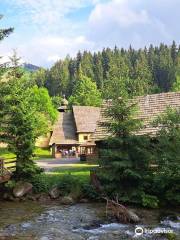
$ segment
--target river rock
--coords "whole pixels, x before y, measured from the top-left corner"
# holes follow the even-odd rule
[[[31,183],[25,182],[18,182],[14,188],[13,190],[13,194],[16,198],[20,198],[24,196],[30,192],[32,191],[33,185]]]
[[[74,202],[73,198],[69,196],[66,196],[62,198],[61,201],[62,204],[69,205],[73,204]]]
[[[60,194],[60,191],[58,187],[53,187],[49,192],[49,194],[51,198],[51,199],[55,199],[59,198]]]
[[[81,198],[79,202],[82,203],[88,203],[90,201],[88,199],[84,198],[82,198],[82,200]]]
[[[40,195],[41,196],[37,198],[38,201],[42,203],[46,203],[49,202],[50,198],[49,194],[45,193],[41,193]]]
[[[128,210],[128,212],[129,218],[131,222],[136,223],[140,222],[140,218],[133,212],[130,210]]]
[[[13,195],[7,192],[6,191],[3,195],[3,199],[9,201],[14,201],[14,197],[12,196]]]

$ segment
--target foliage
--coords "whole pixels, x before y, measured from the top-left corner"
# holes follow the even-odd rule
[[[142,196],[142,204],[144,207],[157,208],[159,204],[159,201],[157,197],[155,196],[153,196],[145,194]]]
[[[111,120],[104,124],[113,135],[114,136],[100,143],[100,168],[98,175],[103,186],[104,193],[113,198],[118,197],[121,202],[139,204],[145,207],[150,207],[154,208],[164,204],[179,205],[180,201],[180,196],[178,190],[180,186],[180,170],[179,166],[180,156],[180,115],[179,110],[169,109],[164,114],[160,115],[156,121],[154,121],[154,126],[161,128],[153,141],[149,136],[139,136],[134,134],[139,130],[139,125],[136,119],[133,115],[133,107],[128,108],[124,99],[126,98],[115,98],[110,103],[106,112],[107,116]]]
[[[17,64],[17,59],[15,55],[14,55],[12,63],[12,67],[9,69],[6,81],[0,81],[0,93],[1,97],[0,102],[0,141],[7,143],[9,148],[16,156],[17,160],[16,178],[30,178],[36,171],[39,172],[39,168],[35,167],[34,163],[31,159],[36,139],[41,135],[46,133],[50,124],[53,123],[56,117],[56,111],[53,106],[50,98],[46,89],[38,88],[32,84],[29,74],[24,74]]]
[[[146,187],[145,185],[147,177],[153,176],[149,167],[149,163],[152,157],[152,151],[150,147],[150,138],[146,136],[131,136],[117,137],[111,138],[109,139],[101,145],[100,160],[100,166],[102,166],[102,170],[99,171],[99,175],[100,179],[104,186],[104,190],[107,195],[114,198],[118,195],[119,200],[123,202],[127,202],[132,203],[141,204],[145,203],[145,191]],[[153,204],[151,207],[155,206]]]
[[[179,91],[180,91],[180,75],[176,75],[176,81],[174,82],[172,90],[176,92]]]
[[[0,41],[4,39],[4,38],[10,36],[8,35],[12,33],[14,29],[13,28],[9,28],[7,29],[0,29]],[[0,20],[1,20],[3,16],[1,14],[0,16]]]
[[[42,74],[42,80],[39,81],[47,88],[51,96],[63,96],[64,93],[69,98],[72,94],[74,88],[78,81],[77,75],[81,68],[82,75],[91,79],[95,82],[99,91],[106,97],[105,90],[110,87],[112,78],[116,78],[117,81],[124,79],[124,83],[126,90],[130,96],[134,96],[143,95],[160,92],[165,92],[177,89],[176,84],[179,74],[179,59],[180,49],[174,41],[170,47],[164,44],[157,46],[151,45],[147,48],[135,50],[130,45],[129,49],[120,49],[116,47],[113,49],[107,48],[93,54],[86,51],[82,52],[78,52],[75,58],[66,57],[64,61],[62,60],[58,61],[50,70],[46,70],[46,74]]]
[[[109,107],[105,109],[104,113],[105,117],[109,118],[111,120],[104,123],[103,124],[107,129],[110,132],[115,136],[121,137],[125,137],[129,135],[134,131],[138,130],[141,126],[140,122],[139,120],[134,118],[137,108],[136,103],[130,103],[126,97],[118,97],[109,102]]]
[[[48,174],[42,173],[39,175],[34,176],[32,180],[31,181],[34,187],[35,188],[33,188],[36,193],[43,192],[47,192],[54,186],[59,186],[62,196],[69,195],[69,194],[74,198],[78,199],[79,197],[86,198],[93,200],[99,199],[99,195],[98,195],[93,187],[90,183],[90,170],[95,167],[93,166],[95,165],[78,164],[73,165],[75,166],[69,167],[63,167],[55,169],[54,170],[53,172],[49,172]]]
[[[157,167],[155,177],[154,175],[153,189],[152,189],[155,194],[160,194],[161,192],[160,198],[165,200],[167,202],[171,202],[171,204],[176,205],[180,203],[180,196],[179,192],[180,184],[180,168],[179,164],[180,160],[180,109],[174,109],[168,108],[166,112],[158,117],[153,124],[160,127],[163,126],[157,134],[157,141],[155,155]]]
[[[51,186],[49,182],[48,180],[47,182],[46,174],[44,173],[40,173],[42,174],[36,174],[30,179],[32,180],[30,180],[33,186],[33,191],[36,193],[40,193],[45,192],[46,194],[49,190]]]
[[[39,69],[33,73],[32,74],[32,79],[37,86],[40,87],[44,87],[46,83],[47,74],[45,69],[41,68]]]
[[[70,83],[69,68],[69,59],[68,57],[63,61],[59,61],[47,72],[45,85],[48,89],[51,96],[56,96],[69,95],[70,91],[71,91],[69,88]]]
[[[86,184],[86,183],[82,185],[82,195],[88,199],[93,200],[100,200],[101,196],[100,195],[91,184]]]
[[[99,91],[96,86],[96,83],[92,82],[91,79],[80,74],[78,76],[79,78],[73,90],[73,93],[69,100],[70,105],[74,105],[93,106],[100,106],[102,101],[100,92]]]
[[[51,99],[53,104],[56,109],[58,109],[61,104],[62,100],[62,97],[58,96],[53,96]]]

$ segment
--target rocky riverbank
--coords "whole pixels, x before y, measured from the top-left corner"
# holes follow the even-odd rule
[[[174,240],[180,238],[180,228],[178,220],[173,219],[172,214],[175,216],[175,212],[167,212],[164,210],[156,210],[134,209],[133,210],[138,212],[142,218],[142,222],[138,225],[134,224],[122,224],[115,222],[115,220],[107,218],[105,212],[105,204],[101,203],[91,203],[68,205],[62,205],[55,201],[51,202],[51,204],[29,201],[23,202],[4,202],[0,202],[0,210],[1,214],[0,223],[0,239],[4,239],[9,240],[13,239],[20,240],[24,239],[29,240],[121,240],[143,239],[170,240]],[[163,229],[173,233],[171,234],[151,234],[145,233],[137,238],[135,234],[135,230],[137,227],[159,231]],[[161,217],[162,211],[167,216]]]
[[[33,186],[31,183],[25,182],[19,182],[12,188],[2,188],[0,194],[0,200],[3,201],[19,202],[32,201],[37,201],[41,203],[46,203],[57,202],[60,204],[69,205],[77,203],[88,203],[90,200],[86,198],[76,198],[70,195],[68,195],[64,196],[56,186],[51,189],[48,193],[37,193],[33,192]]]

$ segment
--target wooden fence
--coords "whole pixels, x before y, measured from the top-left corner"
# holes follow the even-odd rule
[[[16,169],[16,159],[14,158],[10,158],[12,159],[0,159],[0,183],[5,182],[7,182],[10,178],[12,174],[12,171],[13,173]]]

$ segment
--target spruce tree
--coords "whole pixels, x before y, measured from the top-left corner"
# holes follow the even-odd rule
[[[1,42],[4,38],[10,36],[8,35],[12,33],[14,29],[12,28],[7,28],[5,29],[0,29],[0,40]],[[2,19],[3,15],[0,15],[0,21]]]
[[[120,95],[114,88],[114,95],[112,95],[112,99],[107,102],[107,106],[104,110],[104,115],[107,120],[101,124],[104,129],[104,126],[111,135],[112,136],[100,143],[100,168],[98,175],[103,187],[104,193],[108,195],[108,197],[114,198],[118,197],[119,201],[128,203],[137,203],[146,206],[157,207],[158,201],[156,197],[154,196],[147,195],[143,184],[146,177],[150,175],[149,163],[151,160],[151,153],[149,150],[150,142],[150,138],[146,136],[136,136],[135,133],[141,128],[141,123],[137,118],[136,113],[137,107],[136,102],[129,100],[126,92],[121,91]]]

